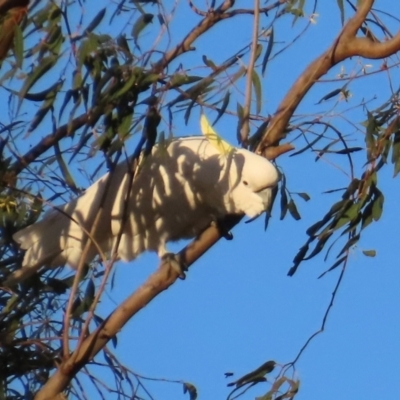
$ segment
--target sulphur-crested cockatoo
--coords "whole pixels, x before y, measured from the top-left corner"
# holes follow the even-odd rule
[[[127,172],[132,163],[128,160],[117,165],[110,178],[107,187],[108,173],[86,190],[83,195],[47,213],[42,220],[15,233],[14,240],[26,251],[21,269],[13,273],[6,283],[13,284],[25,278],[43,266],[50,268],[67,264],[75,269],[80,263],[88,236],[100,207],[100,203],[106,190],[103,212],[97,228],[92,235],[93,241],[85,258],[85,262],[91,262],[97,254],[110,255],[119,234],[124,214],[125,218],[116,257],[128,262],[146,250],[155,251],[161,258],[167,253],[166,242],[192,238],[199,234],[213,222],[229,214],[244,214],[253,219],[266,210],[271,200],[271,191],[278,181],[278,172],[271,162],[244,149],[222,150],[208,137],[200,136],[175,139],[168,144],[155,146],[150,156],[143,160],[134,178],[124,212],[124,206],[131,177]]]

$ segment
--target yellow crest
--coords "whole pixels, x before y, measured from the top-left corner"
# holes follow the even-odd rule
[[[200,124],[202,133],[215,148],[223,155],[228,155],[235,149],[230,144],[222,139],[214,130],[208,120],[206,116],[202,112],[200,119]]]

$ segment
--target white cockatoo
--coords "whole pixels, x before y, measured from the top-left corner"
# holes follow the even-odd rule
[[[272,190],[277,184],[279,175],[273,164],[264,158],[244,149],[234,149],[223,152],[207,135],[175,139],[168,144],[155,145],[150,156],[142,160],[133,180],[127,172],[132,164],[131,159],[118,164],[113,172],[105,175],[88,188],[81,196],[45,214],[42,220],[17,232],[12,238],[26,251],[21,269],[11,274],[6,283],[11,284],[26,278],[43,266],[50,268],[67,264],[75,269],[80,263],[88,237],[104,196],[103,211],[97,228],[92,234],[92,241],[84,262],[90,262],[99,254],[110,256],[121,230],[121,235],[116,257],[128,262],[146,250],[155,251],[161,258],[167,254],[166,244],[171,241],[194,238],[213,222],[229,214],[244,214],[253,219],[265,211],[271,202]]]

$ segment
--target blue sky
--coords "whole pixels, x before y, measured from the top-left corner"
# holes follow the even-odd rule
[[[290,191],[310,193],[309,203],[296,198],[302,220],[294,221],[288,215],[284,221],[279,221],[279,203],[275,209],[268,230],[264,232],[262,219],[234,228],[234,241],[221,241],[190,268],[186,281],[179,281],[138,314],[118,336],[117,353],[123,363],[139,374],[149,377],[188,381],[197,386],[200,399],[225,399],[230,391],[225,384],[256,368],[269,359],[284,364],[293,360],[309,336],[319,329],[338,277],[339,269],[318,280],[319,275],[333,264],[334,258],[325,263],[322,256],[304,263],[293,278],[286,276],[294,256],[306,240],[305,230],[324,215],[339,194],[321,194],[326,190],[347,185],[349,179],[327,160],[314,161],[315,155],[307,152],[296,157],[282,156],[277,163],[286,173]],[[399,216],[398,209],[399,181],[392,179],[392,167],[388,165],[380,176],[379,186],[385,195],[385,207],[382,219],[368,228],[353,252],[324,332],[312,341],[296,365],[296,377],[302,382],[296,400],[316,400],[396,398],[400,396],[398,385],[398,359],[400,355],[400,320],[397,301],[400,278],[397,257]],[[262,114],[273,113],[283,96],[306,65],[325,49],[340,30],[340,18],[336,2],[319,2],[317,22],[292,49],[269,64],[264,84]],[[344,129],[351,129],[335,115],[348,108],[357,105],[362,99],[377,96],[370,108],[378,107],[390,96],[387,77],[381,75],[356,81],[349,87],[354,97],[335,106],[337,100],[315,105],[319,99],[343,83],[317,84],[300,106],[298,114],[326,113],[332,108],[329,118]],[[201,55],[206,54],[217,64],[248,43],[251,37],[251,17],[243,17],[241,24],[226,22],[215,28],[196,43],[197,50],[182,58],[184,64],[201,65]],[[104,295],[100,308],[103,317],[141,284],[158,264],[156,255],[147,254],[128,265],[119,263],[116,274],[115,287]],[[179,384],[147,382],[149,391],[158,399],[167,400],[187,398]],[[179,37],[190,29],[196,19],[184,1],[170,31]],[[235,144],[236,118],[225,117],[215,127],[222,136]],[[199,133],[197,110],[186,127],[178,117],[175,123],[175,134],[179,136]],[[291,22],[287,19],[275,31],[276,49],[289,40]],[[252,399],[267,393],[269,384],[259,384],[241,398]],[[345,114],[357,125],[366,118],[361,109]],[[362,250],[374,249],[378,252],[375,258],[364,257]],[[358,60],[354,59],[344,64],[348,72],[357,65]],[[397,88],[399,79],[392,73],[392,85]],[[223,373],[235,372],[234,378],[226,380]],[[373,68],[379,67],[381,61],[372,61]],[[330,77],[341,72],[338,65]],[[118,28],[110,27],[109,31],[113,36]],[[333,162],[341,164],[341,160],[332,158]],[[237,2],[243,8],[247,2]],[[181,245],[174,245],[172,249],[180,249]],[[203,73],[201,67],[194,75]]]

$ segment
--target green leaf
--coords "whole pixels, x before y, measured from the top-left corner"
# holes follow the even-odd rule
[[[78,190],[74,181],[71,174],[70,173],[66,164],[62,157],[58,142],[57,141],[54,145],[54,149],[56,158],[59,165],[59,167],[65,181],[65,184],[70,188],[76,193],[78,193]]]
[[[270,34],[268,44],[265,55],[264,56],[262,64],[262,76],[264,76],[266,68],[270,55],[271,54],[274,42],[274,31],[273,26],[270,31]]]
[[[129,59],[133,58],[132,57],[132,54],[127,40],[125,34],[120,34],[117,38],[117,43],[120,48]]]
[[[85,30],[84,33],[86,34],[92,32],[100,23],[104,17],[106,12],[106,8],[102,8],[104,9],[100,10],[89,24]]]
[[[154,16],[153,14],[145,13],[140,16],[136,21],[133,26],[131,34],[133,38],[136,45],[137,45],[138,47],[137,42],[139,35],[144,29],[148,24],[152,22]]]
[[[49,56],[41,60],[40,64],[33,70],[31,74],[29,74],[24,83],[19,93],[20,99],[18,106],[18,110],[23,99],[30,88],[44,75],[54,66],[58,59],[58,56]]]
[[[316,104],[320,104],[320,103],[338,95],[338,94],[342,92],[342,88],[338,88],[340,89],[336,89],[330,92],[321,98]]]
[[[344,4],[343,0],[337,0],[338,5],[340,12],[341,23],[343,27],[345,17],[344,10]]]
[[[85,310],[84,309],[84,301],[83,303],[81,299],[78,295],[78,297],[76,297],[72,305],[71,312],[71,316],[73,319],[77,319],[82,315]]]
[[[343,263],[348,257],[349,256],[345,255],[334,263],[331,267],[320,275],[319,274],[318,279],[322,278],[323,276],[329,272],[330,272],[335,269]]]
[[[232,386],[234,385],[237,387],[242,386],[246,384],[256,382],[261,380],[259,379],[265,380],[264,376],[273,371],[276,365],[276,362],[272,360],[266,362],[256,369],[245,375],[240,378],[234,382],[229,383],[228,386]]]
[[[191,114],[191,110],[196,103],[194,98],[187,107],[186,111],[185,112],[184,117],[185,125],[187,125]]]
[[[24,99],[35,102],[47,100],[53,97],[53,98],[57,95],[61,88],[63,83],[64,83],[64,80],[59,80],[56,82],[47,89],[44,90],[40,92],[32,93],[26,93],[24,97]]]
[[[133,110],[133,108],[131,108],[127,114],[123,116],[118,126],[118,131],[120,138],[124,138],[128,136],[132,122]]]
[[[239,79],[245,75],[247,70],[245,66],[241,66],[236,73],[231,76],[230,75],[229,84],[228,88],[229,87]]]
[[[212,69],[214,71],[216,71],[218,69],[216,65],[213,61],[209,59],[204,55],[203,54],[202,59],[205,65]]]
[[[34,196],[29,208],[28,214],[24,216],[25,218],[25,224],[28,225],[32,224],[37,221],[42,211],[43,207],[43,201],[42,197],[40,193],[39,193],[35,196]]]
[[[263,47],[262,44],[258,43],[256,49],[255,56],[255,60],[257,60],[261,54],[262,52]]]
[[[309,195],[307,193],[303,192],[296,192],[298,193],[294,193],[296,194],[303,199],[303,200],[308,201],[311,199]]]
[[[376,255],[376,250],[364,250],[362,251],[365,256],[370,257],[375,257]]]
[[[21,28],[19,25],[16,25],[14,35],[14,53],[16,61],[16,65],[22,70],[23,62],[24,40]]]
[[[160,75],[156,73],[149,73],[151,74],[146,74],[143,78],[140,83],[140,85],[142,88],[156,82],[159,79]]]
[[[368,118],[365,139],[367,150],[367,157],[368,161],[371,161],[375,159],[375,137],[374,137],[379,131],[379,126],[373,115],[369,112],[368,113]]]
[[[212,124],[214,126],[220,118],[225,112],[229,104],[230,98],[230,91],[227,91],[224,97],[222,105],[220,109],[218,109],[218,114],[216,118]]]
[[[86,308],[85,306],[85,311],[88,311],[92,304],[95,296],[95,285],[93,280],[91,279],[89,279],[87,284],[83,301],[84,301]]]
[[[391,160],[394,165],[394,178],[400,171],[400,132],[396,132],[394,135],[393,139],[392,150],[392,155]]]
[[[301,247],[296,255],[293,260],[294,263],[297,264],[301,261],[304,260],[306,254],[309,248],[309,242],[308,242],[303,246]]]
[[[259,76],[255,70],[253,70],[252,73],[252,82],[254,89],[256,97],[256,115],[260,114],[262,105],[262,92],[261,81],[259,77]]]
[[[197,391],[196,387],[192,384],[187,382],[184,382],[183,385],[183,390],[184,394],[189,393],[190,399],[191,400],[196,400],[197,398]]]
[[[288,198],[286,192],[285,184],[283,180],[282,183],[280,191],[281,196],[280,203],[281,212],[280,215],[280,220],[282,220],[285,218],[288,208]]]
[[[123,95],[132,89],[135,85],[137,86],[140,74],[135,70],[133,71],[132,71],[131,75],[128,79],[124,84],[121,89],[120,89],[111,96],[111,100],[120,98]]]
[[[364,209],[362,213],[362,218],[361,229],[365,229],[373,220],[372,213],[373,203],[371,200]]]
[[[41,50],[39,54],[39,58],[41,59],[46,52],[48,52],[53,55],[59,55],[61,48],[61,46],[65,39],[64,35],[63,35],[61,27],[59,25],[55,25],[57,26],[54,26],[47,40],[45,45]]]
[[[317,136],[312,142],[309,142],[309,144],[300,150],[296,152],[290,154],[290,158],[291,157],[298,155],[302,153],[308,149],[313,147],[318,141],[324,137],[324,135],[320,134],[322,135]]]
[[[288,204],[287,206],[290,213],[292,217],[296,220],[300,220],[301,218],[301,217],[297,209],[295,202],[291,199]]]
[[[92,34],[89,34],[87,39],[83,40],[78,50],[77,58],[78,60],[78,70],[80,70],[85,62],[89,57],[92,52],[96,52],[97,49],[99,44],[96,35]]]
[[[294,265],[289,270],[287,275],[289,276],[293,276],[295,272],[296,272],[298,267],[303,260],[305,260],[306,253],[308,252],[309,246],[312,239],[309,239],[305,245],[301,247],[299,251],[296,255],[293,261]]]
[[[328,231],[323,234],[320,236],[318,241],[313,250],[304,260],[308,260],[314,257],[321,252],[329,238],[330,238],[333,232],[332,231]]]
[[[349,147],[351,148],[340,149],[342,150],[331,151],[332,153],[339,154],[349,154],[355,152],[361,151],[365,149],[361,147]]]
[[[349,239],[338,255],[338,257],[339,257],[351,247],[355,245],[359,240],[360,238],[360,234],[358,234]]]
[[[71,100],[73,92],[72,90],[67,90],[65,93],[64,100],[61,106],[59,114],[59,119],[61,119],[63,112],[69,101]]]
[[[197,82],[203,79],[203,77],[199,76],[188,76],[184,74],[180,73],[175,73],[171,78],[169,82],[170,88],[175,88],[184,85]]]
[[[372,217],[374,221],[378,221],[380,218],[382,214],[383,210],[384,199],[384,195],[378,190],[380,189],[375,188],[376,192],[377,191],[373,201],[372,212]]]

